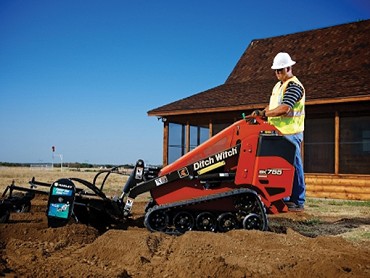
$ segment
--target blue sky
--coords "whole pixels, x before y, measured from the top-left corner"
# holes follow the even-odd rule
[[[0,0],[0,162],[52,162],[51,146],[56,146],[56,154],[63,154],[63,162],[79,162],[113,164],[135,163],[139,157],[150,164],[162,164],[162,123],[155,118],[147,116],[147,111],[219,85],[223,84],[251,40],[276,36],[332,26],[370,18],[370,5],[368,0],[291,1],[191,0],[106,0],[85,0]]]

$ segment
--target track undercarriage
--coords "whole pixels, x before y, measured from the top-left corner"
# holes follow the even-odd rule
[[[208,196],[192,200],[178,202],[167,205],[156,205],[148,209],[145,218],[144,223],[147,228],[152,231],[160,231],[169,234],[181,234],[187,231],[193,230],[219,232],[226,232],[233,229],[248,229],[267,230],[268,224],[265,209],[259,197],[254,191],[247,189],[240,189]]]

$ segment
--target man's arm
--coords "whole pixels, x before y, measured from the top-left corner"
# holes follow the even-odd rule
[[[275,108],[270,110],[267,106],[264,111],[264,115],[268,117],[274,117],[283,116],[289,113],[292,108],[293,110],[293,106],[303,97],[303,88],[297,84],[293,82],[290,82],[287,87],[287,89],[284,95],[283,99],[282,104]]]
[[[284,104],[281,104],[277,107],[271,110],[267,107],[266,107],[264,111],[264,115],[267,117],[276,117],[286,115],[291,109],[292,108],[288,105],[283,103]]]

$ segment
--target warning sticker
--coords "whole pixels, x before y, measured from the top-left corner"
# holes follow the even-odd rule
[[[162,177],[155,179],[156,186],[159,186],[168,182],[168,180],[166,176],[162,176]]]
[[[189,174],[187,167],[183,168],[177,171],[180,178],[184,178],[190,175]]]

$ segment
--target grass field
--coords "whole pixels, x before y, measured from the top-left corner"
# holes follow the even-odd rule
[[[34,176],[37,181],[51,183],[61,178],[78,178],[93,182],[94,176],[101,170],[97,169],[75,169],[63,168],[63,171],[59,168],[49,169],[51,168],[39,168],[17,167],[0,167],[0,192],[3,192],[7,186],[14,182],[17,185],[25,187],[29,187],[29,182]],[[127,180],[128,175],[111,174],[104,185],[104,191],[107,196],[120,195],[122,191],[123,186]],[[103,173],[97,180],[96,184],[99,188],[105,176]],[[78,186],[77,182],[75,186]]]

